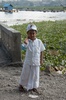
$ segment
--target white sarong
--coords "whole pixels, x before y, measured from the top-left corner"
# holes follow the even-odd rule
[[[26,88],[27,90],[35,88],[38,88],[39,86],[39,75],[40,67],[38,66],[32,66],[25,64],[24,63],[22,70],[20,78],[19,84]]]

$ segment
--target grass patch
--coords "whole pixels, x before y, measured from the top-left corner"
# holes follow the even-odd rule
[[[46,21],[38,22],[34,22],[38,28],[38,30],[37,37],[41,39],[42,41],[46,46],[46,51],[44,51],[44,65],[43,63],[44,66],[48,65],[53,66],[66,66],[66,20],[62,20],[64,21],[54,21],[56,22],[50,21]],[[21,35],[21,42],[23,43],[24,40],[26,36],[26,30],[27,24],[22,24],[24,25],[16,25],[12,26],[13,28],[19,31],[20,31]],[[24,57],[25,52],[23,50],[22,54]],[[24,58],[23,56],[22,59]]]

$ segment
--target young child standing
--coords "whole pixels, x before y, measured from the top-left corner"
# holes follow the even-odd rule
[[[32,24],[29,24],[27,27],[27,37],[24,42],[24,46],[26,47],[26,54],[22,70],[19,82],[19,89],[20,91],[24,91],[26,88],[27,91],[31,90],[35,92],[39,92],[37,90],[39,86],[39,78],[40,68],[40,64],[44,63],[43,62],[43,52],[45,49],[45,48],[41,40],[37,38],[36,37],[37,33],[37,29],[36,25]]]

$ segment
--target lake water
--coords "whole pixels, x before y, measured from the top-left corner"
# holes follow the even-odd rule
[[[0,12],[0,23],[2,23],[8,25],[8,26],[21,24],[35,21],[36,22],[43,21],[47,21],[51,20],[49,21],[62,20],[66,20],[66,12],[47,12],[33,11],[17,11],[19,12],[8,13],[4,12]]]

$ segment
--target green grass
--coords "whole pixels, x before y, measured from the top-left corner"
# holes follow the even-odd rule
[[[55,11],[61,11],[66,10],[66,7],[60,6],[18,6],[20,7],[16,7],[14,8],[19,9],[23,10],[21,9],[25,10],[23,9],[27,10],[31,10],[42,11],[50,11],[48,10]]]
[[[36,24],[36,25],[38,29],[37,37],[41,39],[44,44],[46,44],[46,50],[44,52],[44,62],[43,66],[49,65],[52,66],[66,66],[66,20],[62,21],[54,21],[56,22],[50,21],[36,22],[33,23]],[[18,25],[12,26],[13,28],[19,31],[20,31],[21,35],[21,42],[23,43],[24,40],[27,34],[26,35],[26,30],[27,24],[22,24],[24,25]],[[22,51],[22,60],[24,57],[25,51]]]

